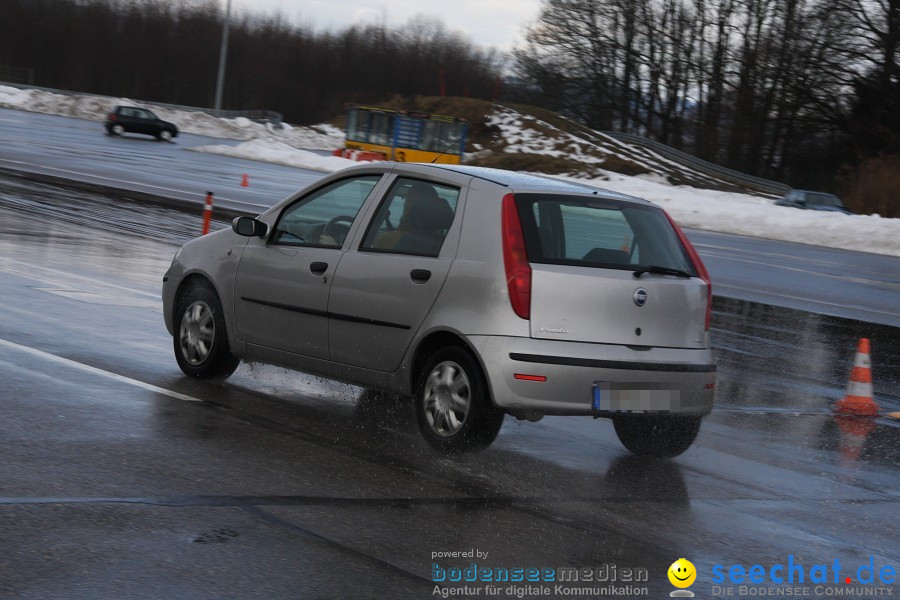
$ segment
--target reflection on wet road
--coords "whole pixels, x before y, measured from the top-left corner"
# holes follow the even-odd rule
[[[692,590],[703,599],[728,595],[713,588],[713,566],[786,564],[790,556],[807,567],[839,560],[852,580],[861,564],[900,566],[897,532],[899,423],[884,416],[871,421],[834,418],[828,407],[843,395],[857,337],[871,337],[876,398],[884,412],[900,410],[900,330],[722,298],[716,299],[713,333],[720,370],[716,411],[705,421],[696,445],[676,461],[632,457],[621,448],[608,422],[582,418],[547,418],[536,424],[508,418],[495,445],[481,454],[453,459],[437,456],[420,440],[409,405],[395,398],[373,398],[356,388],[268,366],[244,365],[226,382],[189,381],[178,371],[160,313],[159,284],[179,241],[199,231],[199,218],[84,197],[83,209],[60,215],[52,192],[21,203],[8,187],[0,196],[0,379],[4,383],[0,407],[0,508],[0,596],[20,598],[359,598],[432,598],[434,567],[587,568],[608,575],[604,584],[647,589],[640,597],[666,597],[672,589],[665,572],[678,557],[689,558],[699,572]],[[624,570],[647,570],[647,581],[626,582]],[[473,550],[488,556],[435,557],[437,553]],[[527,597],[564,597],[554,587]],[[824,597],[812,585],[796,597]],[[486,583],[469,584],[485,595]]]

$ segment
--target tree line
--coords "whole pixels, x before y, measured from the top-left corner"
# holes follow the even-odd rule
[[[493,50],[480,48],[464,35],[446,29],[441,22],[417,16],[401,27],[362,25],[335,31],[317,31],[275,14],[265,16],[243,13],[232,16],[223,109],[274,109],[292,123],[309,124],[339,115],[345,102],[374,103],[393,96],[444,95],[494,99],[504,77],[503,98],[557,110],[595,129],[637,133],[743,172],[778,179],[798,187],[858,189],[887,198],[882,214],[900,211],[895,179],[886,177],[900,166],[900,0],[544,0],[540,13],[511,61]],[[37,85],[187,105],[212,106],[224,14],[223,0],[0,0],[0,65],[31,70]]]
[[[474,46],[466,36],[447,30],[441,22],[418,16],[397,29],[381,25],[354,26],[340,31],[318,31],[292,23],[280,15],[231,14],[227,63],[222,109],[267,109],[282,113],[288,122],[304,124],[319,122],[341,113],[345,102],[373,102],[391,95],[452,95],[491,98],[500,73],[497,53]],[[213,105],[225,3],[220,0],[201,2],[182,0],[0,0],[0,64],[33,71],[35,85],[208,108]]]
[[[869,159],[900,154],[900,89],[898,62],[900,43],[900,0],[545,0],[538,20],[527,32],[526,45],[515,54],[522,77],[530,86],[525,95],[532,101],[568,113],[592,127],[642,134],[709,160],[747,172],[803,185],[832,185],[842,166],[850,166],[844,179],[852,179],[852,167]]]

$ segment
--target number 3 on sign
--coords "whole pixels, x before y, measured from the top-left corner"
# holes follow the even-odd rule
[[[395,155],[397,163],[398,162],[406,162],[405,153],[404,151],[397,151]]]

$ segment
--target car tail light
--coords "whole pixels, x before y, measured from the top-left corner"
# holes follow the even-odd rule
[[[511,305],[516,315],[523,319],[530,319],[532,271],[527,256],[524,235],[516,203],[513,194],[506,194],[503,199],[502,206],[502,240],[505,271]]]
[[[108,116],[108,120],[111,121],[116,121],[117,119],[117,117],[115,113],[110,113]]]
[[[669,214],[664,211],[664,213],[678,236],[678,237],[688,254],[695,270],[699,276],[707,285],[707,301],[705,317],[705,330],[709,330],[711,322],[712,302],[712,287],[710,277],[701,259],[695,249],[686,236],[683,231],[672,218]]]

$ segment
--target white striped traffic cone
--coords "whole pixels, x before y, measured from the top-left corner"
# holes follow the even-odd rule
[[[878,414],[879,406],[874,402],[873,395],[870,352],[870,341],[866,338],[860,338],[849,380],[845,397],[833,405],[833,410],[838,413],[862,416],[873,416]]]

